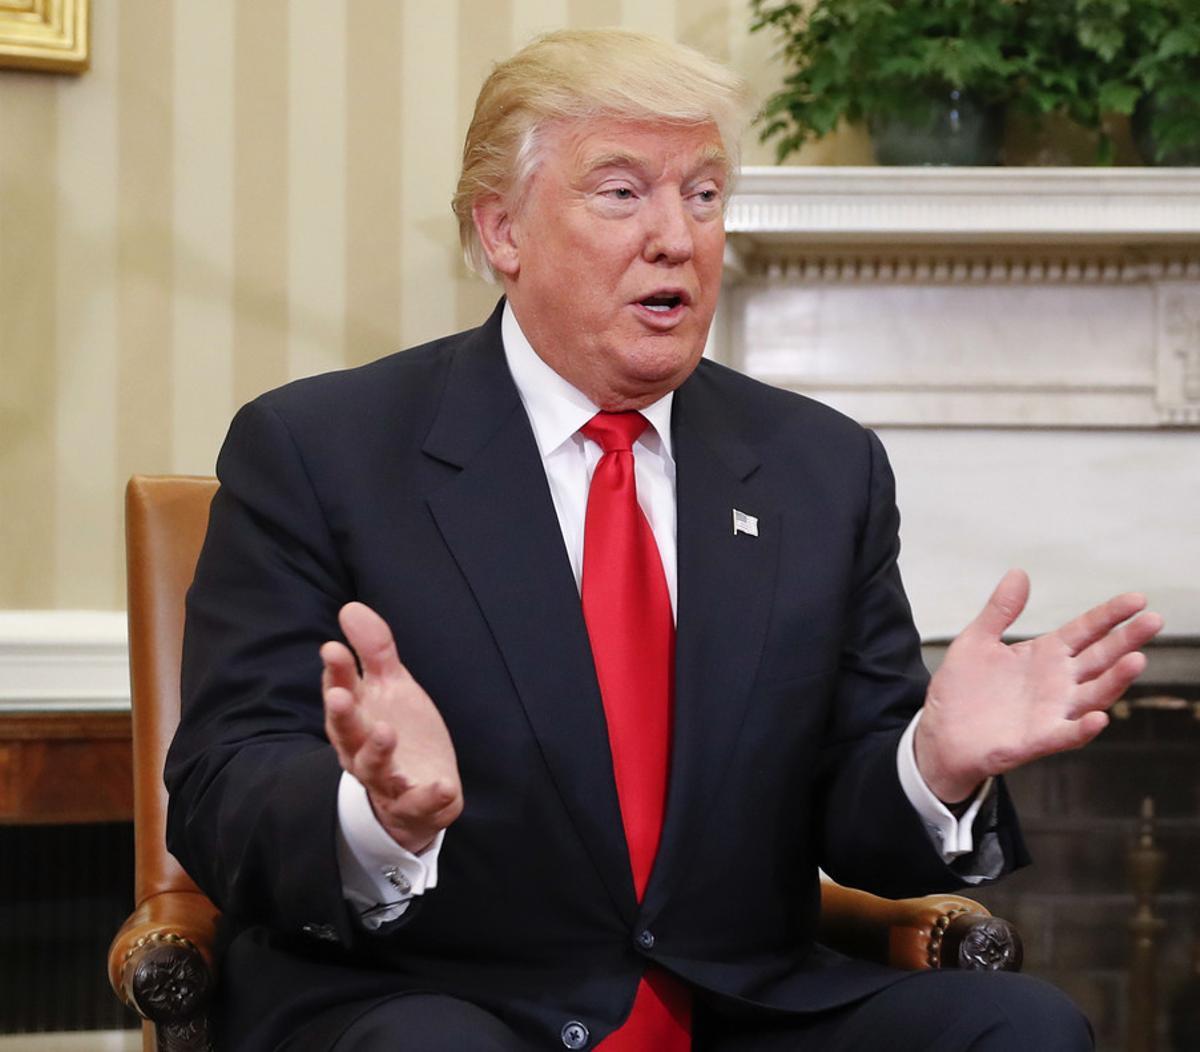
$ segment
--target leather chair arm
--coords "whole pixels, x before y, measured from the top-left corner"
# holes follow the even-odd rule
[[[984,906],[964,896],[945,894],[898,900],[886,899],[829,882],[822,882],[822,908],[818,939],[827,945],[849,955],[909,970],[939,968],[1020,971],[1024,951],[1019,933],[1010,922],[992,916]]]
[[[110,946],[108,964],[110,984],[119,997],[144,1018],[159,1023],[186,1024],[200,1016],[215,983],[214,952],[219,911],[199,892],[165,892],[155,894],[140,904],[118,932]]]

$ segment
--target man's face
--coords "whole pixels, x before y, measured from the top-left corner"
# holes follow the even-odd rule
[[[725,155],[717,127],[597,120],[552,127],[543,146],[542,160],[517,211],[507,219],[506,249],[494,257],[518,322],[542,359],[603,409],[625,409],[645,406],[681,384],[700,359],[717,301],[723,262],[724,234],[722,209],[726,186]]]

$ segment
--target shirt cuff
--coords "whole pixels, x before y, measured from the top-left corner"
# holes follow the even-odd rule
[[[928,787],[918,769],[915,754],[915,732],[922,714],[919,710],[911,721],[900,741],[897,756],[897,764],[900,783],[910,802],[921,818],[934,844],[938,849],[944,862],[948,863],[975,850],[973,825],[981,807],[992,790],[994,779],[990,777],[985,780],[962,815],[956,817]]]
[[[402,916],[412,899],[437,885],[439,855],[446,830],[439,831],[433,842],[417,856],[397,844],[381,825],[375,815],[364,787],[353,775],[343,770],[338,789],[337,855],[344,897],[358,911],[363,927],[373,930]]]

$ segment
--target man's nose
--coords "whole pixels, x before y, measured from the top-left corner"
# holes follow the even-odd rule
[[[693,254],[693,234],[690,217],[682,200],[655,202],[654,207],[649,210],[643,258],[652,263],[663,262],[673,264],[685,263]]]

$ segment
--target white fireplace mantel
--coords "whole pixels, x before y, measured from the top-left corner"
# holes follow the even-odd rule
[[[893,245],[978,242],[994,244],[1120,246],[1200,246],[1200,169],[1090,168],[747,167],[742,170],[725,222],[734,244],[752,246],[772,242],[802,245],[875,243]]]
[[[869,423],[886,426],[1081,427],[1155,428],[1200,426],[1200,171],[1188,169],[751,168],[744,169],[727,213],[726,293],[710,353],[768,382],[809,393]]]

